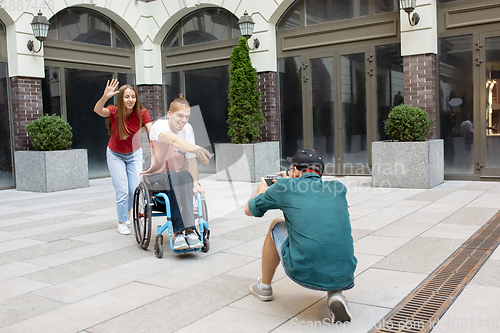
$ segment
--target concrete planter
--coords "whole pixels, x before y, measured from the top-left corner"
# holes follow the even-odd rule
[[[428,189],[440,184],[444,181],[444,142],[442,139],[418,142],[404,142],[382,141],[372,143],[372,182],[374,187],[410,188],[423,189]]]
[[[215,144],[216,172],[216,176],[217,180],[228,181],[233,181],[256,182],[260,181],[260,177],[268,175],[279,173],[280,163],[279,142],[262,142],[253,144],[237,144],[227,143]]]
[[[16,190],[38,192],[52,192],[64,190],[89,187],[87,149],[69,149],[71,150],[47,151],[15,151],[15,168]]]

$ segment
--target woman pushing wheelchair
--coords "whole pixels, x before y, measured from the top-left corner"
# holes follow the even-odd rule
[[[159,119],[153,125],[150,132],[151,156],[151,165],[149,169],[141,174],[145,182],[149,185],[151,190],[165,192],[169,197],[173,230],[173,250],[178,251],[201,248],[203,244],[196,230],[194,217],[193,196],[199,192],[203,198],[206,191],[199,185],[199,173],[196,158],[205,166],[209,166],[209,160],[214,156],[208,150],[195,144],[195,138],[193,128],[188,122],[191,112],[189,103],[181,95],[170,104],[167,114],[168,119]]]

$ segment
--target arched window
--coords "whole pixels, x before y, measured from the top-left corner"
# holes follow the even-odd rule
[[[354,18],[368,16],[373,13],[378,14],[399,11],[399,0],[374,0],[373,2],[369,0],[352,0],[348,1],[342,0],[296,0],[287,10],[280,19],[277,25],[277,30],[284,30],[301,26],[301,12],[303,17],[302,19],[305,25],[311,25]],[[451,1],[449,0],[439,0],[442,1]]]
[[[224,40],[241,36],[237,23],[238,19],[225,9],[219,8],[208,8],[198,10],[188,15],[179,21],[171,30],[167,35],[162,44],[162,49],[166,49],[176,47],[208,42]]]
[[[105,46],[133,50],[133,45],[124,32],[108,18],[97,12],[89,9],[76,7],[72,7],[62,10],[49,20],[50,24],[48,38]]]

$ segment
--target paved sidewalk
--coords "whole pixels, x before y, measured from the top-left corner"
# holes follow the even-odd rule
[[[0,332],[106,332],[288,332],[317,331],[367,332],[480,227],[500,210],[500,182],[448,181],[430,190],[372,188],[370,177],[350,177],[336,178],[347,185],[351,219],[358,263],[355,289],[344,292],[350,303],[353,322],[336,328],[323,319],[328,317],[324,293],[309,290],[294,284],[279,267],[273,285],[275,299],[271,302],[261,302],[248,293],[248,287],[260,275],[261,249],[270,221],[281,214],[277,211],[268,212],[262,219],[244,216],[243,208],[249,197],[255,194],[256,184],[217,182],[214,175],[202,175],[202,185],[206,189],[211,233],[211,250],[207,253],[175,255],[166,246],[163,259],[155,258],[152,243],[148,252],[137,247],[133,236],[122,236],[117,233],[114,194],[110,178],[91,180],[89,188],[44,194],[7,190],[0,192]],[[500,250],[497,249],[442,319],[433,332],[500,332],[499,300],[500,296]],[[165,223],[159,218],[154,218],[152,226]]]

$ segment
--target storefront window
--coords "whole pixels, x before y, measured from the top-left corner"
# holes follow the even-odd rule
[[[181,92],[180,81],[180,72],[171,72],[169,73],[164,73],[163,76],[164,99],[165,105],[165,110],[168,111],[170,104],[174,99],[178,97]]]
[[[0,188],[8,188],[14,186],[14,179],[12,167],[12,145],[10,132],[9,101],[9,97],[8,80],[9,78],[7,70],[7,63],[3,62],[0,62]]]
[[[392,107],[399,105],[404,103],[404,96],[403,59],[401,55],[400,44],[392,44],[392,45],[375,46],[376,60],[376,82],[377,104],[377,141],[386,140],[391,139],[385,132],[384,123]]]
[[[288,57],[279,59],[278,60],[279,113],[280,123],[280,138],[282,158],[284,160],[289,156],[293,156],[296,150],[304,147],[303,138],[303,125],[302,102],[302,69],[300,57]]]
[[[473,160],[474,150],[472,136],[467,136],[466,132],[469,122],[474,122],[473,115],[473,39],[471,35],[439,38],[439,98],[440,120],[440,137],[444,140],[445,174],[472,174],[474,170]]]
[[[61,84],[60,77],[61,79],[60,70],[58,67],[45,67],[45,76],[42,80],[42,87],[43,109],[43,114],[54,114],[60,116],[62,115],[61,100]]]

